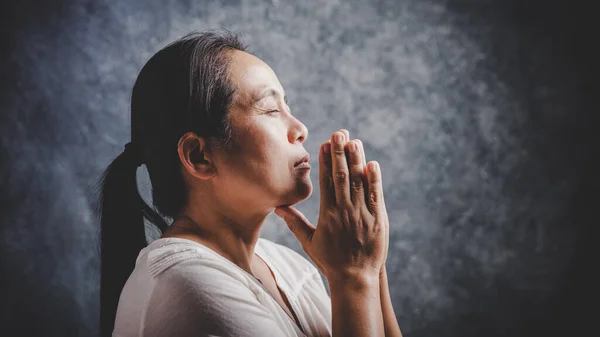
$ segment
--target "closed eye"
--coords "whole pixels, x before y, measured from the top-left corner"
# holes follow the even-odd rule
[[[265,114],[274,115],[275,113],[279,113],[281,111],[277,110],[271,110],[273,111],[269,111]]]

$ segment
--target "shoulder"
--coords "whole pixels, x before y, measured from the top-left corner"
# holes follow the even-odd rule
[[[217,259],[198,256],[196,258],[176,259],[177,263],[170,263],[169,267],[154,275],[153,279],[155,284],[151,294],[146,315],[146,327],[156,331],[163,331],[165,335],[181,335],[181,331],[196,331],[212,324],[219,324],[217,331],[223,331],[227,329],[227,324],[244,312],[253,312],[255,317],[267,317],[268,313],[261,306],[257,299],[258,289],[240,271]],[[168,333],[162,328],[163,324],[169,324]]]
[[[229,296],[239,300],[246,298],[255,299],[257,291],[256,287],[242,274],[237,270],[226,266],[222,261],[195,259],[190,259],[180,262],[161,273],[154,278],[155,282],[155,287],[152,295],[159,298],[161,303],[165,300],[188,304],[199,303],[209,304],[223,301],[223,299],[231,299]]]
[[[258,301],[260,293],[258,287],[236,269],[217,259],[196,257],[181,260],[154,276],[155,284],[146,309],[144,328],[149,336],[266,336],[273,331],[278,335],[284,335],[272,317],[272,313]]]
[[[181,239],[167,238],[169,239],[160,239],[153,242],[148,246],[145,258],[145,266],[149,274],[154,278],[159,277],[161,274],[177,265],[189,260],[195,261],[197,263],[208,262],[210,259],[210,254],[202,249],[202,247],[187,240]]]

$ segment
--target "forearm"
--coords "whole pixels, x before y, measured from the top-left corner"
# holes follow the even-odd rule
[[[381,270],[379,277],[380,285],[380,299],[383,318],[384,321],[385,337],[402,337],[402,336],[398,322],[394,312],[388,286],[387,273],[384,265]]]
[[[330,285],[332,306],[332,335],[335,337],[384,336],[384,330],[379,291],[379,282],[378,277],[375,273],[373,276],[360,276],[349,278],[327,279]]]

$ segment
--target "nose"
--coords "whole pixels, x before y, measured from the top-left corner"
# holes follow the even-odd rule
[[[290,143],[294,143],[298,141],[301,143],[305,141],[308,135],[308,131],[305,125],[295,118],[293,118],[293,124],[289,131],[288,136]]]

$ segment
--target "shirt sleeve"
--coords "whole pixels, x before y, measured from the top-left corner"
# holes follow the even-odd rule
[[[244,337],[286,336],[268,310],[259,302],[251,289],[228,270],[214,266],[207,265],[198,259],[192,259],[180,263],[170,268],[156,277],[156,284],[147,306],[143,332],[140,336],[153,337],[163,336],[196,337],[218,336],[223,337],[235,336]]]

